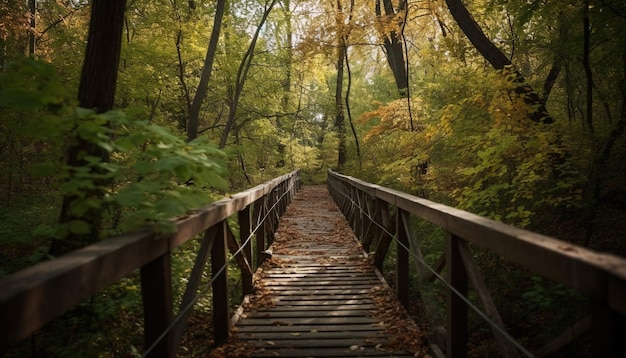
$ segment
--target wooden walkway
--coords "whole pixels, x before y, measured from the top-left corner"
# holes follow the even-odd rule
[[[245,346],[245,354],[254,357],[379,357],[424,356],[426,352],[424,338],[396,300],[379,273],[373,269],[342,215],[331,199],[325,187],[317,186],[304,188],[296,197],[282,218],[273,244],[270,248],[271,257],[259,270],[256,277],[255,294],[249,297],[236,316],[234,334],[228,349],[238,346],[241,354]]]

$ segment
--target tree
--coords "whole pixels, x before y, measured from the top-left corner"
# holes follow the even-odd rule
[[[404,98],[408,96],[408,91],[409,79],[407,71],[407,65],[402,41],[407,8],[407,4],[406,0],[399,0],[398,6],[394,6],[392,0],[380,0],[376,0],[375,11],[379,22],[378,26],[380,34],[383,40],[383,44],[387,61],[392,72],[400,97]],[[383,6],[381,8],[381,1]]]
[[[220,139],[219,148],[222,149],[226,146],[230,132],[235,124],[238,105],[245,85],[255,52],[255,48],[262,29],[270,13],[277,2],[277,0],[271,0],[271,2],[267,3],[261,18],[247,50],[244,55],[240,63],[235,80],[235,82],[231,97],[229,100],[229,111],[225,126]]]
[[[119,65],[126,0],[93,0],[86,52],[78,92],[78,101],[81,108],[92,109],[99,113],[103,113],[113,108]],[[82,197],[94,197],[101,198],[104,194],[104,185],[84,188],[84,191],[67,194],[63,196],[59,224],[68,226],[67,237],[63,240],[55,239],[50,247],[49,254],[57,256],[77,247],[82,246],[97,239],[99,235],[99,228],[102,217],[100,208],[90,208],[84,213],[77,213],[72,204]],[[89,165],[90,156],[96,157],[106,163],[108,155],[106,151],[89,140],[78,135],[68,147],[66,162],[73,170],[73,175],[86,168],[93,171],[99,170]]]
[[[533,121],[548,124],[554,122],[540,97],[530,86],[526,81],[523,76],[512,64],[505,54],[496,47],[487,37],[464,5],[462,0],[446,0],[449,10],[459,26],[473,45],[486,60],[497,70],[501,71],[515,86],[514,92],[522,98],[527,105],[529,118]]]
[[[218,0],[215,12],[213,27],[204,63],[200,77],[200,82],[189,110],[189,117],[187,125],[187,140],[190,141],[196,138],[198,133],[199,116],[202,103],[206,95],[208,83],[210,79],[220,33],[221,26],[227,0]]]

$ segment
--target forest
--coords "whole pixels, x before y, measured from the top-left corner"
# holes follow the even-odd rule
[[[324,184],[329,169],[596,250],[626,257],[626,140],[626,4],[621,0],[337,0],[323,1],[301,0],[2,0],[0,8],[0,278],[110,236],[150,224],[165,232],[172,229],[168,218],[184,215],[192,209],[299,168],[305,184]],[[72,347],[89,346],[87,356],[127,357],[141,353],[140,301],[136,279],[128,278],[83,305],[69,317],[16,348],[12,356],[72,356]],[[552,307],[578,300],[559,288],[550,290],[535,278],[531,299],[543,310],[533,319],[542,322]],[[184,272],[190,264],[184,249],[177,253],[177,271]],[[503,269],[496,281],[505,284],[514,270]]]

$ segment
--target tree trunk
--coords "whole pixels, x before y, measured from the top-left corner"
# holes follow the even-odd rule
[[[121,46],[126,0],[92,0],[91,14],[85,58],[81,74],[78,93],[79,107],[94,109],[99,113],[103,113],[113,108]],[[50,246],[49,253],[54,257],[97,240],[99,236],[101,219],[101,210],[97,208],[89,209],[84,215],[78,215],[71,210],[72,203],[81,196],[75,195],[64,195],[62,202],[59,224],[68,224],[74,221],[84,221],[90,226],[91,230],[88,234],[80,234],[69,231],[67,236],[64,240],[55,239]],[[107,152],[95,144],[77,136],[74,143],[68,148],[66,163],[70,167],[75,169],[87,167],[88,163],[85,158],[89,156],[95,156],[104,161],[108,160]],[[102,198],[106,182],[98,182],[93,189],[86,189],[81,193],[83,197],[91,197]]]
[[[257,41],[262,28],[266,21],[277,0],[271,0],[271,3],[266,7],[261,20],[258,26],[250,44],[240,64],[236,78],[234,93],[229,104],[230,106],[229,113],[225,127],[220,140],[219,148],[222,149],[226,146],[230,132],[235,124],[235,118],[240,97],[243,91],[244,85],[247,78],[248,72],[251,66]]]
[[[347,76],[347,87],[345,97],[345,105],[346,111],[355,143],[356,149],[356,153],[360,164],[361,162],[361,152],[360,148],[359,139],[354,125],[351,112],[350,101],[350,96],[352,84],[352,76],[347,49],[346,48],[345,55],[345,61]],[[345,41],[344,44],[345,47]]]
[[[388,64],[393,74],[397,89],[401,98],[406,98],[408,94],[408,78],[406,62],[404,55],[403,45],[401,39],[402,34],[392,30],[387,33],[381,33],[383,40],[383,44]],[[381,0],[376,0],[376,7],[375,5],[376,16],[382,21],[389,21],[383,17],[391,18],[396,21],[395,17],[401,12],[406,10],[406,0],[400,0],[397,13],[391,0],[382,0],[383,6],[381,9]],[[384,8],[384,15],[382,11]]]
[[[479,52],[496,70],[500,70],[515,86],[514,92],[522,98],[528,107],[528,117],[533,121],[546,124],[553,123],[554,119],[550,116],[544,104],[539,96],[526,82],[522,74],[516,69],[512,65],[510,61],[487,37],[473,18],[461,0],[446,0],[450,12],[461,29],[470,41]]]
[[[187,125],[187,140],[191,141],[197,137],[198,131],[200,110],[208,88],[208,83],[210,79],[214,60],[217,48],[220,32],[222,25],[222,21],[225,10],[225,5],[227,0],[218,0],[215,14],[213,27],[201,75],[199,84],[189,111],[189,119]]]
[[[292,13],[290,7],[290,0],[283,0],[283,4],[284,8],[283,11],[285,14],[285,21],[287,28],[285,48],[286,53],[285,70],[286,72],[284,80],[282,84],[283,90],[282,106],[284,113],[289,113],[289,107],[291,88],[291,66],[293,62],[293,31],[291,23],[292,17]]]
[[[335,125],[338,137],[338,164],[337,168],[340,172],[342,170],[347,160],[346,137],[346,130],[342,95],[343,89],[344,61],[347,51],[343,31],[343,21],[341,21],[342,16],[339,16],[342,12],[341,0],[337,0],[337,9],[338,13],[337,20],[337,40],[338,44],[337,63],[337,75],[335,97],[335,108],[336,112],[335,117]]]
[[[32,59],[35,57],[36,41],[36,0],[29,0],[29,13],[30,17],[29,26],[29,55]]]

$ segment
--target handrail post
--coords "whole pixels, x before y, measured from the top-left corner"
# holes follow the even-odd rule
[[[626,336],[626,317],[622,316],[618,313],[612,310],[603,303],[598,302],[594,302],[592,309],[592,351],[594,357],[613,357],[617,358],[626,356],[626,347],[623,343]]]
[[[255,250],[256,262],[257,269],[263,262],[265,258],[265,223],[264,219],[265,213],[265,195],[254,202],[254,221],[255,225],[259,225],[256,228],[256,246]]]
[[[409,306],[409,285],[410,281],[409,274],[409,236],[407,232],[407,225],[408,213],[404,210],[400,208],[397,208],[396,223],[396,234],[397,238],[396,251],[397,258],[396,263],[396,293],[397,297],[404,306],[408,308]]]
[[[213,310],[214,340],[216,345],[225,343],[229,336],[230,324],[229,320],[230,318],[228,296],[228,271],[227,248],[226,242],[227,238],[227,221],[223,220],[218,226],[211,254],[211,265],[213,281],[212,287],[213,291]]]
[[[449,358],[467,358],[468,329],[468,309],[466,303],[454,292],[448,288],[447,299],[447,347],[446,356]],[[467,296],[468,290],[467,272],[463,263],[459,247],[459,241],[462,239],[448,232],[447,245],[448,282],[460,295]]]
[[[140,271],[141,281],[141,288],[144,310],[144,336],[146,349],[151,347],[172,322],[173,318],[173,304],[171,278],[171,258],[169,251],[158,257],[141,267]],[[148,352],[147,356],[153,358],[167,358],[175,356],[172,331],[170,331]]]
[[[252,270],[252,241],[248,240],[250,236],[251,231],[250,214],[250,207],[248,204],[245,208],[238,212],[238,218],[239,228],[240,242],[243,246],[242,253],[246,258],[250,264]],[[249,293],[252,289],[252,276],[242,275],[242,288],[243,294]]]

